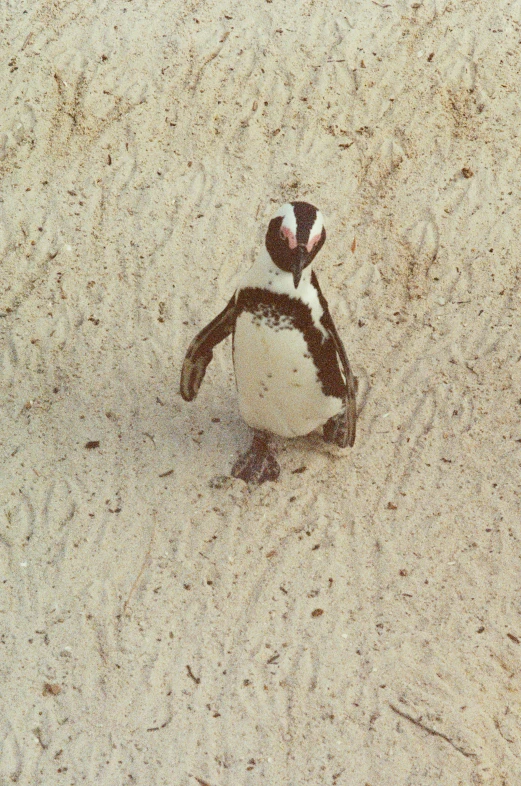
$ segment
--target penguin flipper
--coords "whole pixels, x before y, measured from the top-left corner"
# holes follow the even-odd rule
[[[213,356],[213,348],[233,332],[237,314],[235,294],[222,312],[218,315],[204,328],[197,335],[191,343],[186,354],[181,372],[180,391],[182,398],[187,401],[191,401],[196,397],[207,368]]]
[[[323,437],[325,442],[335,444],[343,448],[353,445],[355,433],[351,428],[351,424],[353,415],[348,411],[345,405],[339,414],[329,419],[323,426]],[[357,380],[355,377],[355,386],[357,389]],[[356,418],[356,414],[353,416]]]
[[[353,375],[348,365],[348,371],[346,375],[346,392],[344,398],[344,405],[340,413],[327,421],[324,425],[323,430],[323,437],[326,442],[333,443],[343,448],[354,445],[356,434],[356,393],[358,386],[358,380]],[[343,370],[346,371],[345,365]]]
[[[355,441],[356,433],[356,394],[358,386],[357,380],[352,373],[344,346],[335,326],[329,310],[327,302],[320,289],[317,277],[313,271],[311,278],[312,285],[316,288],[323,311],[321,321],[334,345],[337,356],[340,362],[345,380],[344,406],[340,414],[325,423],[323,434],[326,442],[333,442],[341,447],[353,446]]]
[[[358,383],[352,372],[343,344],[337,332],[329,312],[325,312],[328,318],[322,319],[335,346],[336,352],[341,364],[345,380],[344,407],[339,415],[329,420],[324,427],[324,439],[329,442],[333,442],[341,447],[354,446],[356,434],[356,395]]]

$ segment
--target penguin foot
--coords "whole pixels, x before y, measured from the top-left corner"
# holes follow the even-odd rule
[[[232,476],[243,480],[248,483],[253,483],[260,484],[266,481],[273,481],[278,478],[280,471],[280,467],[273,453],[270,449],[269,443],[264,435],[255,434],[251,447],[246,453],[239,457],[232,469]]]
[[[326,443],[332,443],[345,448],[348,444],[348,424],[346,418],[346,412],[342,411],[337,415],[329,419],[323,426],[323,438]]]

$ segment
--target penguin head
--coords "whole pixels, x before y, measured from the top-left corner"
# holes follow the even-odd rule
[[[282,205],[269,224],[266,236],[266,248],[274,264],[281,270],[292,273],[295,288],[298,287],[303,270],[310,265],[314,258],[325,242],[326,236],[322,215],[316,207],[306,202],[297,201]]]

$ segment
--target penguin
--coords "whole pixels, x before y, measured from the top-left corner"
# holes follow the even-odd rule
[[[226,307],[191,342],[182,367],[180,393],[184,400],[192,401],[196,396],[213,355],[213,348],[229,335],[233,334],[233,361],[241,416],[253,431],[253,441],[249,450],[237,460],[232,469],[232,475],[249,483],[261,483],[278,478],[280,469],[273,450],[273,435],[290,438],[306,435],[322,427],[324,440],[342,447],[353,446],[355,441],[357,380],[352,373],[347,356],[315,274],[309,267],[325,242],[326,235],[322,213],[314,206],[302,200],[283,204],[268,225],[264,245],[253,267],[247,272]]]

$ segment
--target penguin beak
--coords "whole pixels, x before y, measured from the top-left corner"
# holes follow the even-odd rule
[[[297,248],[297,255],[296,259],[291,268],[291,270],[293,277],[295,289],[297,289],[300,282],[303,269],[306,267],[308,261],[309,255],[308,251],[304,245],[299,245]]]

